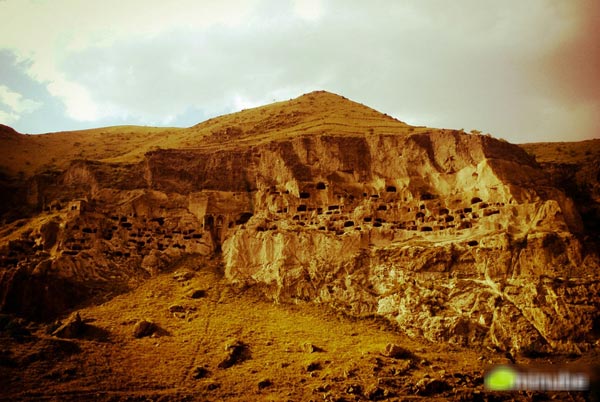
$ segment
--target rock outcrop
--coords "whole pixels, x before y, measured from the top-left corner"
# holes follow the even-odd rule
[[[585,254],[576,236],[583,228],[573,202],[561,192],[547,183],[542,172],[528,156],[515,147],[490,138],[450,132],[401,137],[357,139],[349,149],[359,149],[353,157],[350,151],[337,159],[331,157],[332,149],[346,149],[345,139],[326,139],[327,147],[309,139],[294,145],[298,159],[312,150],[318,163],[311,165],[307,160],[279,176],[292,178],[265,191],[266,197],[256,200],[257,213],[246,226],[227,238],[223,246],[227,275],[231,280],[261,284],[273,299],[281,301],[308,300],[336,306],[352,314],[380,314],[397,322],[402,329],[415,336],[423,336],[433,341],[450,341],[464,345],[483,342],[502,349],[572,351],[574,340],[584,343],[593,339],[598,308],[597,256]]]
[[[82,320],[79,313],[74,313],[69,317],[65,323],[59,326],[56,330],[52,332],[52,335],[62,338],[77,338],[81,336],[85,330],[86,324]]]
[[[583,246],[580,239],[586,232],[576,205],[522,148],[493,138],[456,131],[412,127],[369,111],[371,130],[330,129],[320,134],[304,125],[302,111],[285,111],[285,105],[262,123],[253,122],[255,131],[234,127],[206,138],[204,147],[150,151],[140,163],[108,163],[78,160],[53,180],[36,189],[46,211],[25,222],[12,224],[5,231],[0,262],[0,310],[28,314],[53,291],[38,292],[36,278],[59,282],[70,288],[100,291],[117,283],[126,287],[165,269],[190,253],[223,258],[225,276],[233,283],[257,286],[276,302],[318,302],[354,315],[382,315],[412,336],[465,345],[482,345],[523,353],[562,351],[572,353],[586,348],[599,337],[600,286],[598,253]],[[331,94],[318,93],[299,98],[294,105],[324,97],[338,110],[357,110],[356,104]],[[39,316],[55,315],[68,306],[61,304],[35,313]],[[283,136],[264,137],[257,128],[287,130]]]

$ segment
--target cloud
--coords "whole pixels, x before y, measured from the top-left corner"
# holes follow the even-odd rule
[[[13,91],[4,85],[0,85],[0,121],[4,122],[9,125],[20,120],[23,115],[26,115],[38,109],[42,104],[33,100],[25,98],[18,92]]]
[[[296,15],[304,19],[311,20],[315,20],[322,16],[323,12],[323,0],[293,0],[293,10]]]
[[[190,0],[179,1],[176,7],[160,1],[133,0],[129,1],[108,0],[101,3],[85,3],[75,0],[40,1],[28,0],[8,0],[0,4],[0,14],[7,16],[0,28],[0,48],[13,50],[18,62],[28,61],[27,74],[36,81],[45,83],[49,92],[63,101],[69,118],[81,121],[94,121],[116,114],[127,114],[127,112],[115,112],[111,107],[91,97],[89,88],[65,77],[61,66],[72,62],[72,54],[92,47],[109,48],[123,40],[150,40],[175,27],[192,27],[199,30],[214,26],[230,28],[242,23],[256,2],[236,0],[216,2],[201,2]]]
[[[336,92],[414,124],[482,130],[518,142],[551,139],[580,139],[597,136],[599,98],[597,74],[600,55],[595,30],[599,6],[592,0],[540,0],[499,2],[466,0],[459,3],[436,0],[409,0],[400,2],[316,0],[202,2],[193,0],[173,2],[143,1],[84,3],[70,0],[42,1],[11,0],[0,3],[0,14],[10,16],[0,30],[0,48],[11,48],[20,61],[28,61],[26,72],[33,79],[45,85],[49,93],[64,104],[66,114],[71,120],[95,122],[128,122],[136,124],[191,124],[207,117],[278,100],[284,100],[318,88]]]
[[[191,107],[202,108],[216,114],[236,109],[296,96],[319,87],[326,80],[318,78],[318,65],[311,67],[304,65],[296,51],[305,52],[306,44],[290,44],[294,28],[289,28],[292,32],[281,33],[278,27],[265,27],[260,31],[255,31],[253,27],[244,27],[236,30],[226,29],[215,29],[209,32],[199,32],[187,29],[177,29],[155,38],[126,40],[112,47],[94,47],[78,52],[73,52],[67,62],[60,67],[69,81],[76,82],[89,89],[91,98],[105,110],[111,110],[115,113],[126,113],[130,117],[148,122],[154,122],[162,115],[179,115]]]

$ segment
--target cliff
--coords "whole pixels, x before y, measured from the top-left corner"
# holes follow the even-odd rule
[[[463,345],[485,345],[502,350],[523,353],[584,351],[597,341],[600,299],[597,252],[581,242],[588,233],[576,204],[532,156],[519,147],[487,136],[465,134],[461,131],[412,127],[331,93],[317,92],[292,101],[215,119],[179,132],[178,146],[148,150],[140,160],[71,160],[60,173],[30,187],[30,204],[41,211],[29,218],[5,225],[1,230],[0,309],[46,320],[92,295],[105,294],[110,289],[126,290],[190,254],[221,258],[229,283],[256,287],[274,301],[284,303],[316,303],[333,307],[353,316],[382,316],[411,336]],[[51,290],[40,291],[46,283],[53,283]]]

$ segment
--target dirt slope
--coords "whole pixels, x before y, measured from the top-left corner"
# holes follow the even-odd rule
[[[511,362],[503,354],[456,348],[443,344],[411,339],[384,321],[373,318],[351,318],[322,307],[307,305],[273,305],[251,289],[230,288],[225,282],[216,261],[203,258],[188,258],[177,264],[173,271],[157,276],[130,293],[119,296],[99,305],[78,310],[86,327],[77,339],[66,339],[46,334],[50,326],[29,325],[30,336],[14,330],[3,333],[0,355],[0,397],[12,400],[92,400],[96,401],[197,400],[402,400],[406,397],[417,397],[429,400],[483,400],[482,374],[488,365]],[[133,337],[135,324],[142,318],[151,321],[159,327],[153,336],[138,338]],[[230,355],[225,349],[227,345],[243,345],[243,351],[229,366],[223,363]],[[408,351],[391,358],[385,351],[390,343]],[[527,400],[527,395],[499,395],[496,400]],[[554,359],[555,364],[577,365],[577,359]],[[576,394],[561,393],[562,400],[579,400]],[[200,298],[190,298],[193,290],[202,290]],[[538,364],[549,360],[537,359]]]

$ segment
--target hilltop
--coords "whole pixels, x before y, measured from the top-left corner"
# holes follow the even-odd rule
[[[592,164],[600,155],[600,139],[594,139],[576,142],[527,143],[519,145],[529,153],[535,156],[537,161],[541,163],[568,164]]]
[[[21,171],[27,176],[50,169],[63,169],[74,159],[90,159],[104,162],[135,163],[142,160],[146,152],[158,149],[219,149],[257,144],[262,142],[315,134],[360,135],[367,133],[405,133],[414,128],[365,106],[325,91],[316,91],[288,101],[276,103],[214,118],[188,128],[165,128],[138,126],[118,126],[76,131],[70,131],[37,135],[22,135],[7,126],[2,132],[10,133],[0,137],[0,151],[5,157],[0,162],[0,168],[14,175]]]

